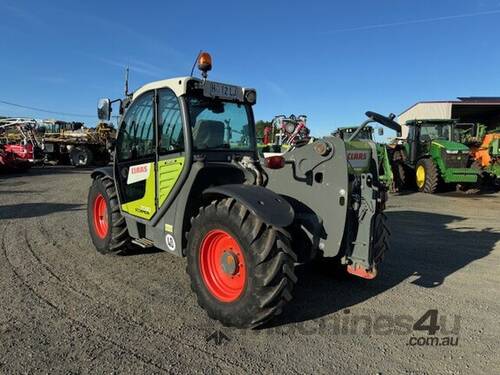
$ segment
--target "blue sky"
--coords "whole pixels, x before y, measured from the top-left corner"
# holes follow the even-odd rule
[[[47,114],[0,104],[0,114],[82,120],[93,127],[97,99],[104,96],[116,98],[123,94],[124,66],[129,65],[132,90],[149,81],[188,74],[198,50],[203,49],[212,53],[214,66],[209,79],[253,87],[258,90],[258,103],[255,108],[256,119],[270,119],[276,114],[307,114],[313,134],[323,135],[342,125],[356,124],[362,121],[366,110],[398,114],[416,101],[450,99],[460,96],[500,96],[500,0],[410,1],[397,0],[361,1],[219,1],[203,2],[186,0],[182,1],[49,1],[0,0],[0,52],[0,100],[51,110],[91,116],[84,117]]]

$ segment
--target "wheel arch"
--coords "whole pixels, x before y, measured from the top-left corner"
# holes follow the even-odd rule
[[[95,179],[102,176],[103,177],[109,177],[113,179],[113,168],[110,166],[106,166],[108,167],[104,167],[98,168],[92,171],[91,176],[92,179]]]
[[[203,197],[208,200],[222,198],[233,198],[248,208],[254,214],[267,224],[282,228],[287,227],[293,223],[295,215],[293,208],[286,200],[274,192],[261,186],[238,184],[230,184],[207,188],[203,192]]]

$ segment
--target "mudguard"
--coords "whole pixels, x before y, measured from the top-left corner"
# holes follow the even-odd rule
[[[103,167],[95,169],[91,174],[91,178],[94,179],[98,176],[101,175],[108,176],[112,178],[113,178],[113,167],[111,166],[105,166],[107,167]]]
[[[274,192],[266,188],[254,185],[230,184],[211,187],[202,192],[205,197],[215,196],[213,197],[221,196],[230,197],[235,199],[244,205],[254,214],[260,218],[266,223],[278,227],[286,227],[292,224],[295,215],[292,206],[284,199]]]

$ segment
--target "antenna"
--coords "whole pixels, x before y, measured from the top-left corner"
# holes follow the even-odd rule
[[[128,80],[129,82],[129,68],[127,65],[125,75],[125,96],[128,97],[129,95],[128,88],[129,90]]]
[[[192,77],[194,72],[195,67],[197,63],[198,59],[199,58],[201,53],[202,53],[202,50],[200,50],[196,57],[191,70],[190,76]]]

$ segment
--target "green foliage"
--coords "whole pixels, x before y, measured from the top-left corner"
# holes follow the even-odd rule
[[[272,125],[272,123],[273,122],[269,121],[258,120],[256,123],[256,135],[257,139],[259,139],[263,138],[264,134],[264,128]]]

